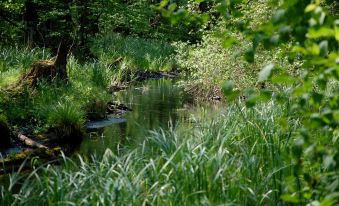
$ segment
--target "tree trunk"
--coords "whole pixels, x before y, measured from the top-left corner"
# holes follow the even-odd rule
[[[25,9],[24,18],[26,29],[25,33],[25,38],[27,45],[29,48],[33,48],[34,46],[34,42],[36,31],[38,19],[37,11],[36,10],[35,5],[31,0],[27,0],[25,3]]]
[[[57,78],[59,79],[67,82],[68,81],[67,68],[66,69],[67,61],[67,56],[70,48],[69,43],[70,42],[66,41],[62,40],[60,44],[57,53],[57,57],[54,63],[54,64],[56,71]]]

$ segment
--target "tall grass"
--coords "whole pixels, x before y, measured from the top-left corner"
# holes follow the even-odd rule
[[[99,61],[107,65],[121,69],[138,70],[149,70],[154,71],[165,70],[169,70],[173,68],[175,64],[174,57],[174,49],[169,43],[156,40],[148,39],[144,39],[136,37],[124,37],[118,34],[112,35],[107,35],[100,38],[95,41],[92,48],[95,54],[99,57]],[[119,59],[121,61],[115,61]]]
[[[30,67],[32,62],[36,60],[43,59],[48,59],[51,57],[49,52],[44,49],[36,49],[30,50],[25,48],[13,47],[7,47],[5,48],[0,48],[0,87],[8,86],[9,85],[16,81],[20,73]]]
[[[90,102],[97,101],[107,102],[112,100],[112,96],[107,93],[106,89],[113,78],[113,73],[109,73],[108,69],[101,64],[97,62],[81,65],[72,57],[69,58],[67,68],[70,81],[69,84],[50,84],[41,80],[37,87],[31,88],[24,85],[13,90],[7,90],[6,87],[17,82],[21,73],[29,68],[33,61],[50,57],[47,55],[43,55],[44,51],[39,49],[29,51],[9,48],[8,51],[3,48],[0,58],[1,62],[5,62],[0,71],[0,113],[8,117],[8,120],[11,125],[16,125],[20,127],[32,127],[31,129],[38,133],[58,122],[59,125],[62,125],[60,121],[64,121],[65,125],[70,119],[74,125],[83,125],[85,116],[85,112]],[[20,50],[24,54],[21,57]]]
[[[155,131],[136,149],[117,154],[108,149],[102,158],[94,158],[90,161],[85,161],[80,155],[77,161],[64,157],[64,162],[62,166],[48,166],[35,171],[24,181],[16,181],[12,179],[13,183],[18,183],[22,184],[19,190],[2,186],[0,194],[0,204],[18,205],[161,205],[281,205],[280,196],[284,190],[283,183],[285,177],[292,175],[291,164],[289,160],[290,151],[289,136],[282,132],[277,126],[277,117],[284,114],[283,107],[270,103],[250,110],[236,107],[230,108],[218,115],[213,115],[205,113],[197,117],[193,123],[173,128],[168,131]]]
[[[38,60],[51,58],[50,53],[43,49],[36,49],[30,50],[16,47],[0,48],[0,112],[7,116],[10,124],[22,126],[35,126],[31,129],[39,132],[44,128],[51,125],[49,120],[61,113],[52,108],[59,108],[58,103],[66,106],[71,104],[72,108],[77,108],[75,111],[83,116],[84,111],[91,110],[94,108],[89,108],[92,102],[98,102],[105,103],[112,100],[112,96],[108,94],[107,89],[110,85],[115,84],[120,82],[124,76],[129,75],[131,70],[164,70],[173,68],[174,61],[171,56],[174,51],[170,44],[155,40],[150,40],[133,37],[123,37],[119,35],[106,36],[96,40],[93,44],[93,51],[99,58],[98,60],[90,63],[80,64],[72,55],[68,60],[67,66],[70,83],[67,85],[52,85],[40,80],[38,87],[34,88],[22,87],[16,91],[8,92],[5,88],[16,83],[20,77],[21,73],[29,69],[33,61]],[[64,118],[64,120],[77,116],[73,114]],[[80,123],[82,118],[78,118]]]

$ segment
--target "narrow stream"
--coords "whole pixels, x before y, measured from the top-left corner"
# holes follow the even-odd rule
[[[159,80],[151,80],[134,85],[123,91],[117,93],[114,100],[124,104],[133,110],[124,114],[120,117],[127,121],[121,121],[93,132],[89,132],[88,137],[84,139],[78,151],[79,154],[87,156],[94,155],[102,155],[106,149],[116,150],[117,146],[126,144],[131,145],[141,143],[148,134],[150,130],[167,129],[172,125],[178,124],[186,119],[188,114],[188,110],[191,106],[190,102],[192,102],[187,95],[184,94],[183,90],[176,85],[174,79],[161,79]]]

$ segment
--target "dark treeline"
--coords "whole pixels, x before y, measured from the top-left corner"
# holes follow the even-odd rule
[[[20,42],[31,48],[36,46],[50,48],[55,52],[61,40],[73,45],[75,47],[86,47],[90,37],[92,37],[99,33],[108,31],[120,33],[127,35],[134,35],[142,37],[155,38],[163,38],[189,41],[195,42],[201,38],[199,31],[203,26],[202,24],[184,23],[180,23],[174,26],[170,24],[168,20],[161,15],[155,9],[160,1],[154,0],[148,0],[130,1],[122,0],[118,1],[86,0],[67,0],[47,1],[27,0],[7,1],[0,2],[0,28],[1,44],[7,45],[16,42]],[[197,12],[210,12],[212,7],[213,2],[201,2],[196,9]],[[185,6],[186,1],[177,1],[178,6]]]

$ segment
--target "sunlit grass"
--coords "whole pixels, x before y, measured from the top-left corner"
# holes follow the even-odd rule
[[[284,135],[276,125],[277,117],[284,114],[283,107],[272,103],[250,109],[232,107],[215,116],[210,113],[202,113],[194,118],[194,124],[183,124],[168,131],[154,131],[135,149],[131,150],[125,149],[121,154],[114,154],[111,150],[107,150],[103,157],[98,157],[88,161],[79,156],[78,160],[72,160],[65,157],[63,166],[48,166],[33,172],[30,177],[23,181],[21,189],[17,192],[3,187],[1,191],[2,203],[7,203],[31,205],[61,204],[78,205],[106,205],[110,204],[127,205],[272,205],[279,205],[282,192],[282,183],[285,177],[291,175],[290,163],[288,159],[290,145],[288,136]]]
[[[107,72],[109,71],[99,63],[90,63],[85,65],[81,65],[72,57],[69,58],[67,67],[70,80],[68,84],[50,84],[41,80],[36,87],[30,88],[24,85],[20,85],[18,81],[23,71],[29,69],[30,64],[34,61],[45,57],[40,54],[44,51],[38,50],[34,50],[30,51],[21,49],[28,57],[21,56],[13,57],[21,50],[17,49],[10,49],[7,51],[2,51],[1,61],[6,63],[2,64],[0,75],[0,86],[1,90],[0,97],[0,104],[1,106],[0,113],[7,117],[11,125],[16,125],[20,127],[25,126],[34,126],[34,130],[38,133],[48,128],[68,124],[71,117],[72,123],[78,128],[82,128],[86,117],[85,113],[89,102],[96,100],[106,102],[111,101],[112,97],[105,91],[110,84],[113,74]],[[10,90],[7,89],[14,85],[17,85]],[[23,66],[27,64],[27,68]]]
[[[20,75],[20,71],[18,70],[9,70],[11,71],[1,72],[0,73],[0,88],[5,88],[11,85],[15,84],[15,82],[19,79]]]
[[[93,50],[95,54],[99,57],[99,61],[107,65],[121,69],[138,70],[149,70],[154,71],[165,70],[169,70],[173,68],[175,64],[174,57],[174,49],[169,43],[156,40],[148,39],[144,39],[136,37],[124,37],[118,34],[113,35],[107,35],[97,39],[93,45]]]

